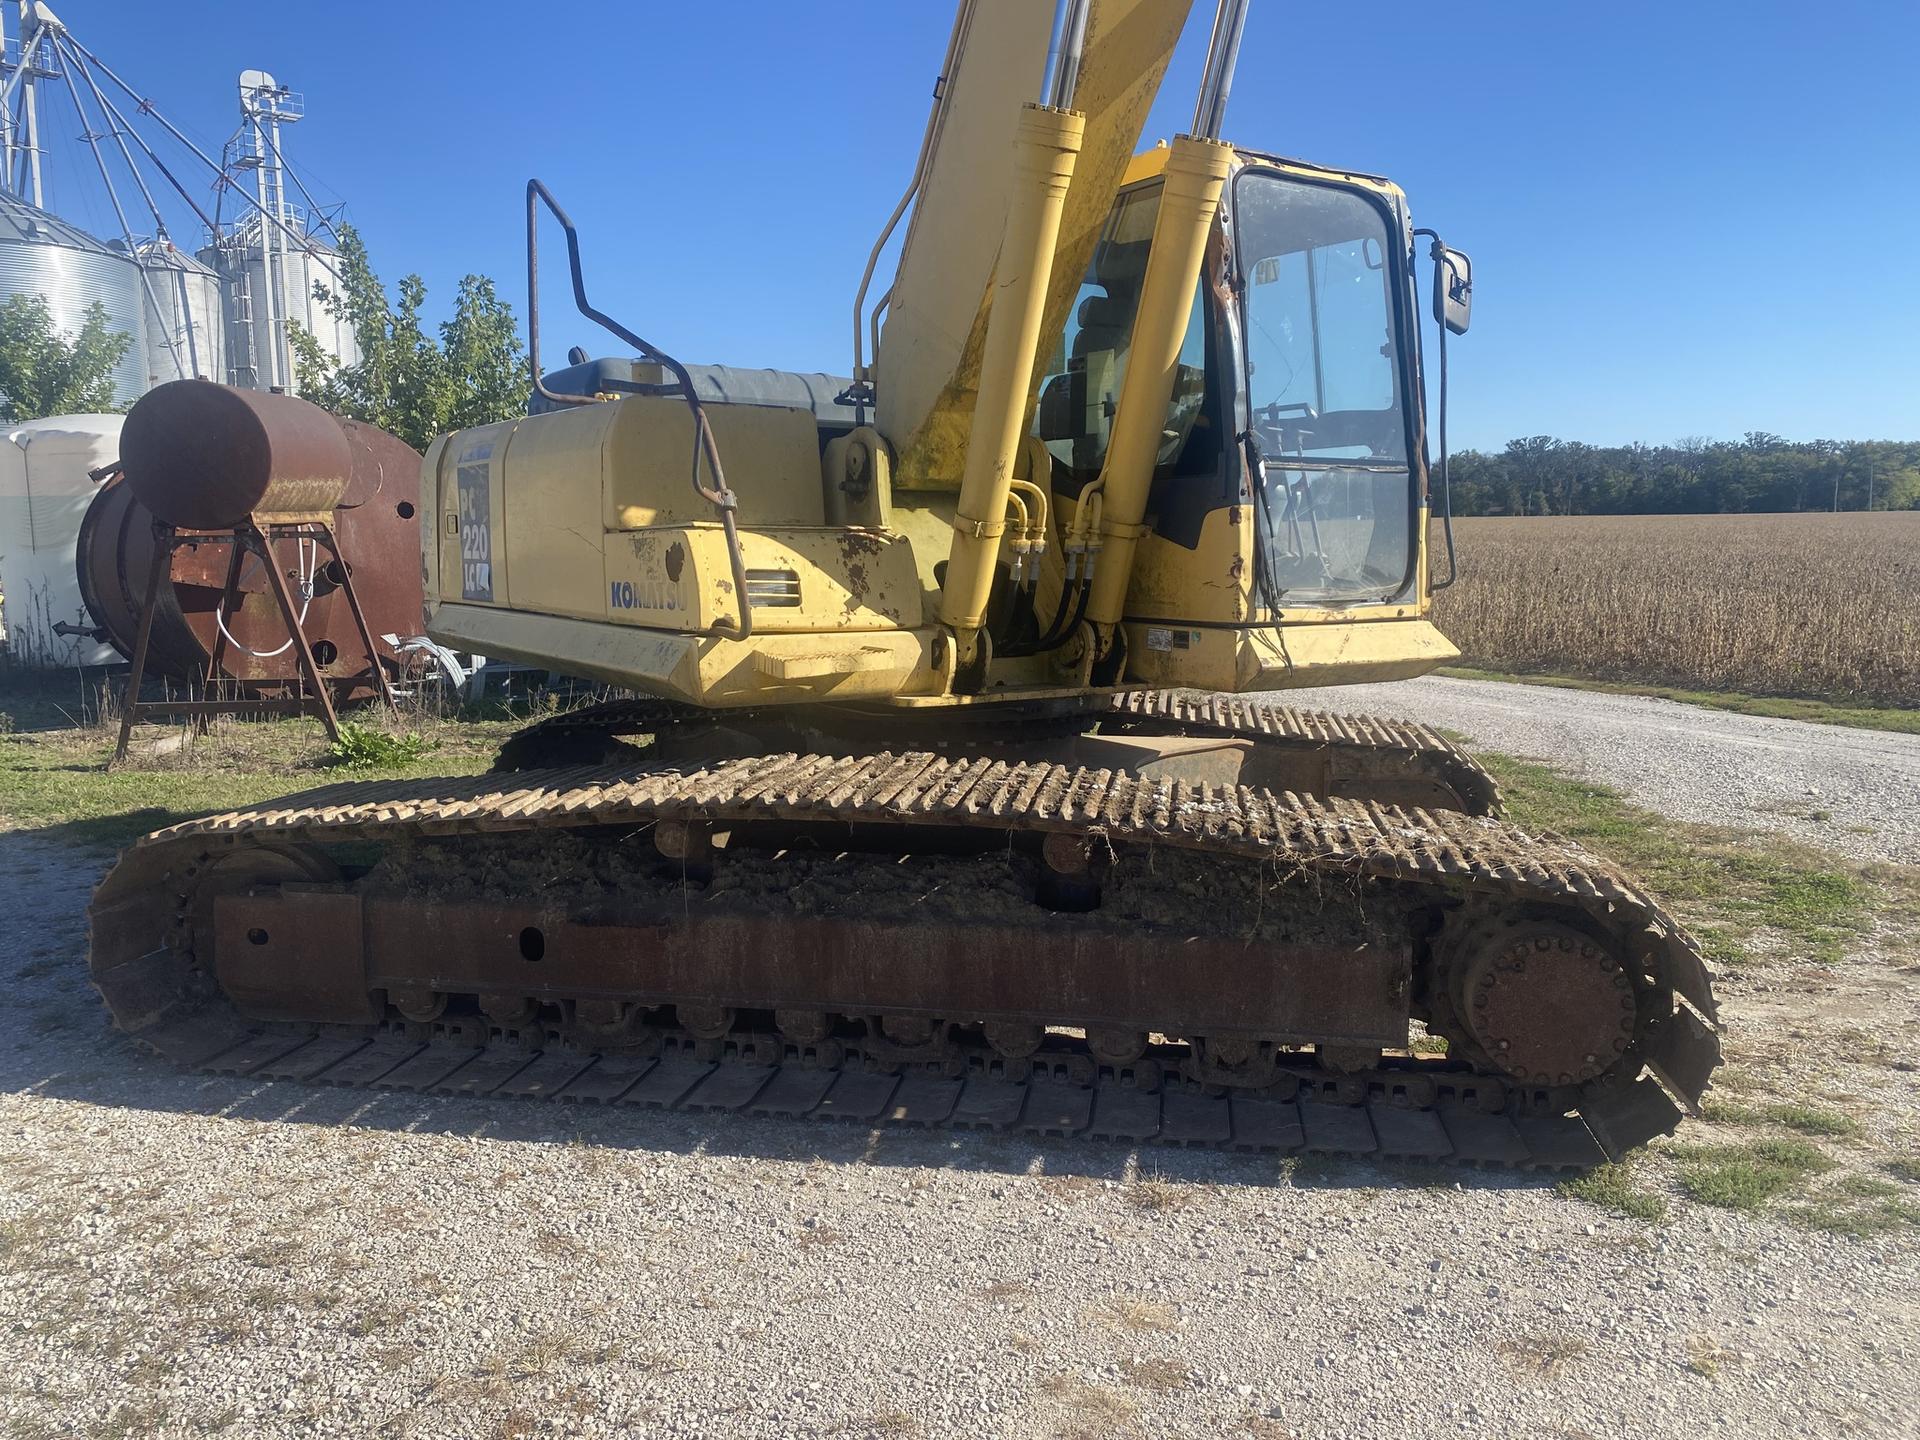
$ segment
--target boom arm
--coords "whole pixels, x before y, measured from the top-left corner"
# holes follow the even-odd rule
[[[893,285],[881,349],[874,362],[878,429],[897,449],[896,485],[956,489],[966,466],[967,442],[978,395],[995,267],[1014,179],[1014,140],[1024,101],[1038,91],[1038,58],[1046,52],[1051,8],[1030,0],[966,0],[974,6],[948,90]],[[1065,201],[1040,331],[1043,338],[1060,330],[1188,15],[1192,0],[1091,0],[1073,107],[1085,116],[1084,135]],[[1036,57],[1032,67],[1008,61],[1017,56]]]

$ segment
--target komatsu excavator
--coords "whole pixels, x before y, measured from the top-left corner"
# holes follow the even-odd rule
[[[1466,257],[1413,225],[1390,181],[1227,143],[1220,136],[1247,0],[1219,0],[1191,132],[1134,153],[1192,0],[961,0],[914,177],[874,249],[855,299],[850,377],[684,365],[589,304],[576,231],[542,184],[528,186],[532,413],[440,439],[424,460],[421,502],[429,634],[443,643],[598,679],[629,695],[530,727],[483,779],[354,783],[173,827],[134,845],[100,887],[93,910],[93,975],[119,1026],[176,1062],[258,1077],[648,1105],[1564,1168],[1595,1164],[1675,1128],[1719,1063],[1715,1004],[1698,946],[1632,880],[1574,844],[1503,824],[1492,781],[1428,728],[1308,713],[1239,698],[1249,692],[1417,676],[1457,654],[1430,621],[1428,445],[1418,269],[1431,259],[1444,428],[1445,337],[1466,330],[1472,278]],[[575,303],[636,353],[542,371],[535,229],[544,209],[566,229]],[[891,286],[868,304],[878,261],[909,214]]]

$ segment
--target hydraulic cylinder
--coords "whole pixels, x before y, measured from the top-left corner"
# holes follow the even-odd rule
[[[1030,103],[1024,110],[1016,139],[1015,178],[995,273],[979,381],[942,598],[941,618],[955,630],[964,657],[972,657],[986,613],[1004,533],[1014,467],[1023,445],[1027,392],[1039,341],[1049,277],[1058,240],[1062,210],[1084,131],[1084,118],[1075,112]]]
[[[1183,136],[1172,141],[1148,260],[1102,474],[1103,507],[1098,552],[1086,617],[1098,625],[1111,626],[1122,618],[1134,556],[1178,370],[1179,358],[1210,231],[1215,222],[1232,150],[1219,142]]]

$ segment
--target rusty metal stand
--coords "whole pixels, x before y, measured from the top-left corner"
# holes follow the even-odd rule
[[[351,579],[351,569],[328,522],[319,519],[262,523],[251,517],[228,532],[195,531],[184,537],[171,525],[156,521],[152,564],[141,610],[114,760],[125,759],[133,726],[149,716],[208,717],[219,714],[317,713],[331,741],[341,738],[338,718],[330,690],[303,631],[290,588],[275,559],[271,545],[278,540],[310,541],[333,557],[328,573],[344,594],[367,660],[371,684],[389,710],[396,704]],[[217,615],[230,615],[237,598],[244,560],[249,553],[259,556],[269,587],[296,654],[305,688],[296,696],[141,700],[151,630],[163,578],[170,572],[174,551],[184,544],[225,537],[232,547]],[[212,695],[219,680],[228,638],[223,628],[216,636],[206,668],[204,695]]]

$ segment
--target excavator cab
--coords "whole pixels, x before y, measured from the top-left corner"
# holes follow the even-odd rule
[[[1448,653],[1426,620],[1424,525],[1427,466],[1412,236],[1402,193],[1386,180],[1236,150],[1179,340],[1126,598],[1127,679],[1228,689],[1283,688],[1305,671],[1285,658],[1296,637],[1314,652],[1313,635],[1341,636],[1344,676],[1314,665],[1310,679],[1392,678],[1429,668]],[[1167,150],[1163,147],[1134,158],[1039,385],[1036,429],[1047,450],[1053,496],[1070,516],[1081,491],[1101,477],[1138,314]],[[1390,629],[1358,630],[1386,619],[1408,622]]]

